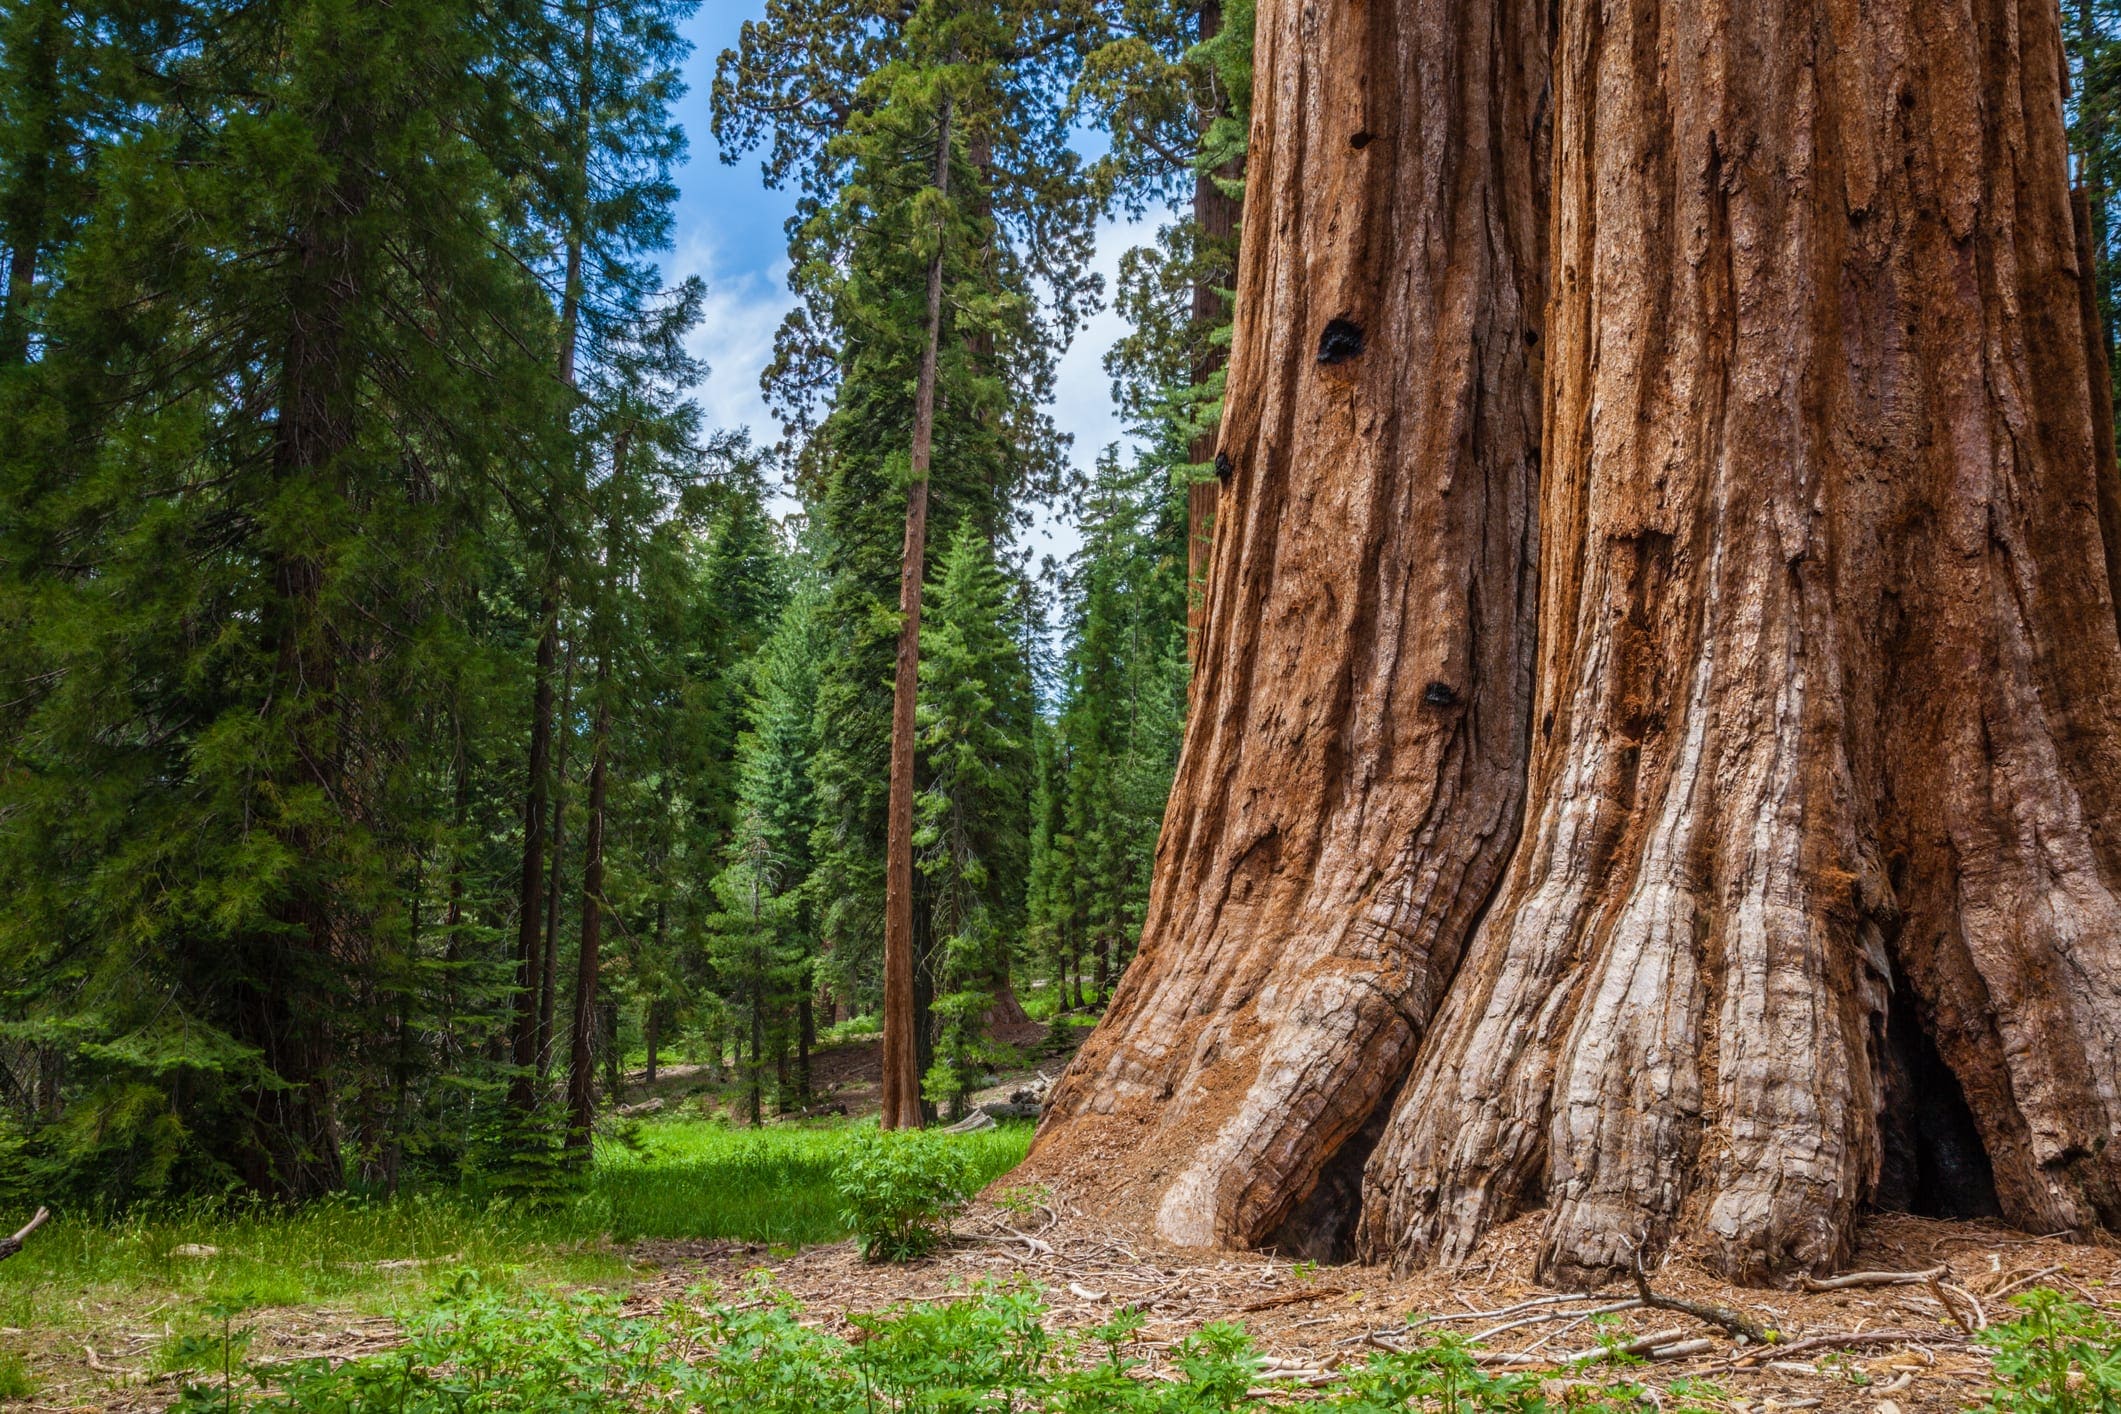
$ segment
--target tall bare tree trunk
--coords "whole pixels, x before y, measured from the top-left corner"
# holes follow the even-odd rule
[[[1464,1256],[1494,1222],[1544,1207],[1543,1270],[1571,1283],[1683,1238],[1734,1279],[1761,1281],[1845,1259],[1857,1210],[1895,1170],[1931,1210],[1990,1207],[2039,1232],[2121,1222],[2121,1142],[2121,656],[2099,522],[2080,267],[2067,190],[2056,7],[2050,0],[1599,3],[1561,0],[1555,77],[1557,177],[1537,731],[1527,832],[1366,1174],[1362,1246],[1404,1264]]]
[[[556,912],[541,936],[540,921],[546,847],[545,812],[552,793],[549,777],[553,715],[552,673],[557,660],[561,578],[557,519],[562,513],[559,484],[548,487],[546,557],[543,566],[539,608],[541,631],[536,653],[527,786],[525,791],[523,862],[520,895],[516,1009],[510,1059],[517,1072],[510,1089],[510,1108],[525,1113],[537,1103],[552,1015],[544,979],[556,972]],[[572,389],[576,384],[587,202],[577,202],[567,219],[558,358],[558,375]],[[578,174],[586,189],[590,156],[590,104],[593,97],[597,3],[584,8],[581,57],[572,123],[579,161]]]
[[[1180,766],[1161,838],[1140,954],[1049,1106],[1032,1161],[1181,1244],[1262,1242],[1328,1254],[1346,1243],[1354,1179],[1476,916],[1498,879],[1521,815],[1535,590],[1543,208],[1544,7],[1505,0],[1418,0],[1358,5],[1267,0],[1257,13],[1257,85],[1228,400],[1218,453],[1229,469],[1208,579],[1208,617]]]
[[[586,1158],[591,1145],[596,1103],[595,1049],[601,957],[601,929],[604,907],[606,804],[610,723],[610,664],[615,625],[606,620],[616,588],[623,483],[632,430],[622,427],[613,440],[611,473],[605,490],[610,499],[606,514],[605,597],[597,607],[593,646],[596,655],[593,722],[584,847],[582,920],[572,1020],[568,1093],[569,1123],[565,1146]],[[614,1024],[609,1044],[618,1043]]]
[[[941,322],[944,249],[941,231],[927,271],[927,323],[917,382],[908,501],[902,557],[899,633],[896,652],[888,806],[881,1103],[880,1126],[887,1129],[923,1126],[915,990],[912,845],[917,683],[928,494]],[[939,110],[934,186],[948,196],[952,106],[946,96]]]
[[[510,1085],[509,1104],[520,1113],[535,1107],[539,1025],[538,995],[542,966],[541,933],[549,771],[553,717],[553,671],[557,655],[558,607],[553,587],[554,572],[547,567],[547,586],[538,604],[542,627],[535,655],[534,684],[523,820],[524,831],[516,956],[515,1014],[509,1058],[515,1073]]]
[[[573,732],[573,681],[575,673],[577,646],[573,633],[568,638],[553,749],[552,820],[550,839],[551,862],[546,886],[544,935],[545,939],[538,985],[536,1056],[537,1081],[541,1095],[549,1094],[555,1037],[561,913],[564,890],[566,854],[565,812],[568,790],[568,748]]]

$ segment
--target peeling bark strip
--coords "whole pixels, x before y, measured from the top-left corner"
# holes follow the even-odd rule
[[[1146,1204],[1168,1240],[1252,1244],[1278,1232],[1292,1245],[1331,1249],[1351,1218],[1331,1200],[1350,1192],[1366,1126],[1394,1093],[1474,919],[1496,884],[1520,819],[1531,693],[1542,244],[1540,97],[1545,81],[1544,7],[1492,0],[1404,0],[1396,5],[1270,0],[1259,8],[1257,90],[1229,399],[1216,465],[1223,477],[1194,707],[1161,841],[1140,958],[1049,1107],[1032,1162],[1104,1187],[1117,1208]]]
[[[1543,1270],[1566,1283],[1625,1268],[1635,1243],[1691,1237],[1729,1277],[1755,1282],[1836,1264],[1896,1142],[1880,1114],[1906,1108],[1893,1082],[1926,1035],[1964,1095],[2003,1215],[2037,1232],[2121,1224],[2121,720],[2121,659],[2097,513],[2096,459],[2061,119],[2057,12],[2050,0],[1735,3],[1731,0],[1561,0],[1555,53],[1556,143],[1537,740],[1525,837],[1366,1172],[1362,1247],[1403,1264],[1462,1258],[1494,1222],[1544,1205]]]

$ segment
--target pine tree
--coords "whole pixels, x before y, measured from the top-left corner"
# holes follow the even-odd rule
[[[774,7],[719,64],[716,127],[728,150],[771,140],[767,176],[803,187],[791,248],[798,311],[784,324],[765,384],[792,437],[783,451],[815,513],[829,586],[825,615],[841,637],[819,682],[821,741],[816,777],[827,834],[819,861],[824,929],[838,969],[868,995],[877,982],[893,713],[877,686],[893,677],[902,583],[917,589],[962,521],[998,542],[1020,525],[1026,496],[1059,486],[1063,443],[1037,409],[1050,389],[1053,359],[1093,290],[1085,269],[1096,191],[1067,144],[1066,85],[1100,20],[1087,6],[977,5],[931,0],[898,19],[859,19],[793,4]],[[932,446],[921,554],[906,563],[914,414],[928,330],[928,275],[941,254]],[[926,951],[928,901],[919,874],[910,901],[914,954]]]
[[[924,1082],[929,1099],[960,1109],[974,1077],[990,1054],[989,1019],[1022,1019],[1011,984],[1015,950],[1024,930],[1030,819],[1027,805],[1035,780],[1030,679],[1020,642],[1011,634],[1012,593],[987,541],[967,523],[952,537],[930,593],[933,613],[920,666],[919,744],[928,776],[916,804],[919,827],[913,841],[927,888],[933,954],[924,970],[935,977],[943,1026],[937,1057]]]

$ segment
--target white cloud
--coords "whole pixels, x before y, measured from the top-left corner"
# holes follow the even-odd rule
[[[787,263],[784,257],[768,268],[739,268],[729,259],[711,227],[701,226],[690,232],[670,261],[673,278],[697,275],[708,285],[701,322],[688,341],[691,352],[709,365],[709,372],[696,394],[708,429],[750,428],[756,444],[772,444],[780,435],[780,424],[767,409],[758,379],[771,358],[774,333],[794,301],[786,286]],[[1109,218],[1099,225],[1093,266],[1105,279],[1106,305],[1084,323],[1057,364],[1052,415],[1058,430],[1072,435],[1071,461],[1087,474],[1108,444],[1132,445],[1114,407],[1102,357],[1127,329],[1111,305],[1121,254],[1131,247],[1151,242],[1166,213],[1153,213],[1140,221]],[[1027,537],[1034,567],[1046,554],[1063,563],[1081,544],[1070,505],[1039,511]]]
[[[1139,221],[1108,218],[1099,224],[1093,268],[1105,278],[1105,305],[1086,322],[1057,364],[1052,415],[1058,430],[1072,435],[1071,462],[1087,475],[1108,444],[1120,443],[1123,454],[1134,445],[1119,419],[1111,394],[1110,380],[1101,363],[1107,351],[1128,331],[1125,322],[1113,307],[1120,257],[1128,249],[1153,242],[1157,227],[1169,219],[1168,213],[1154,212]],[[1073,521],[1073,507],[1065,506],[1037,514],[1028,537],[1034,567],[1046,554],[1063,563],[1081,544],[1081,536]]]
[[[734,269],[723,256],[710,230],[696,229],[677,250],[671,263],[674,277],[699,276],[708,286],[701,321],[688,341],[690,351],[709,365],[709,372],[696,395],[709,429],[750,428],[756,443],[769,444],[779,439],[779,424],[767,410],[759,384],[760,374],[771,359],[774,333],[794,301],[786,286],[787,265],[784,258],[769,269]]]

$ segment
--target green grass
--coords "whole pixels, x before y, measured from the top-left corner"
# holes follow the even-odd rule
[[[615,1238],[734,1238],[790,1245],[835,1241],[848,1235],[833,1179],[851,1127],[842,1125],[752,1131],[696,1122],[644,1126],[638,1151],[610,1149],[601,1158],[593,1192],[609,1206],[608,1229]],[[968,1154],[980,1187],[1009,1171],[1022,1161],[1030,1139],[1029,1125],[1009,1125],[949,1138],[949,1142]]]
[[[671,1119],[640,1125],[634,1147],[605,1145],[584,1191],[542,1207],[474,1200],[450,1191],[380,1201],[338,1196],[299,1208],[193,1206],[136,1212],[108,1222],[62,1215],[46,1225],[18,1256],[0,1265],[0,1325],[34,1329],[94,1322],[111,1309],[195,1311],[211,1306],[241,1309],[331,1303],[387,1312],[421,1296],[461,1269],[476,1270],[489,1282],[524,1288],[546,1284],[610,1285],[633,1272],[621,1244],[640,1238],[731,1238],[793,1246],[846,1237],[832,1180],[851,1127],[778,1127],[754,1132],[695,1120]],[[1029,1126],[1008,1126],[950,1139],[970,1150],[982,1184],[1014,1167],[1029,1146]],[[179,1255],[185,1246],[213,1248],[212,1256]]]

